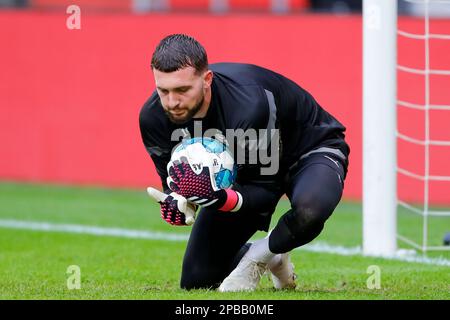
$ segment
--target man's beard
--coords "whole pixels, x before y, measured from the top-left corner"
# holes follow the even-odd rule
[[[204,95],[202,95],[202,97],[200,101],[195,105],[195,107],[187,111],[187,115],[182,118],[174,118],[172,114],[171,115],[169,111],[165,111],[166,114],[170,121],[176,124],[183,124],[187,122],[192,119],[195,114],[200,110],[204,102]]]

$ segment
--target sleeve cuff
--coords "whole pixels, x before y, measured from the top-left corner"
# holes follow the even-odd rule
[[[235,212],[239,210],[241,208],[243,201],[242,195],[238,192],[231,189],[226,189],[227,198],[224,204],[221,208],[218,209],[221,211],[228,211]]]

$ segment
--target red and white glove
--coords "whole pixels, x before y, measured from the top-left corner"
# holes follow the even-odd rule
[[[188,203],[187,199],[180,195],[173,192],[169,194],[164,193],[151,187],[147,187],[147,192],[151,198],[160,203],[161,207],[161,217],[167,222],[172,225],[180,226],[183,225],[192,225],[195,221],[195,213],[196,209],[195,205]]]
[[[242,205],[242,197],[240,193],[231,189],[221,189],[217,188],[215,180],[211,171],[212,163],[208,163],[206,159],[204,164],[195,164],[194,168],[185,157],[181,157],[180,160],[175,160],[168,163],[167,170],[169,175],[167,179],[167,183],[170,189],[176,193],[183,196],[188,200],[202,207],[206,207],[211,206],[221,211],[238,211]]]

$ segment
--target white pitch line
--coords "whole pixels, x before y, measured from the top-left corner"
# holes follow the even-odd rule
[[[129,238],[138,239],[163,240],[166,241],[187,241],[190,235],[181,234],[136,230],[117,228],[111,228],[92,226],[69,224],[57,224],[46,222],[39,222],[15,220],[6,220],[0,219],[0,228],[4,228],[28,230],[38,231],[55,232],[86,234],[98,236],[108,236]]]
[[[419,256],[414,254],[408,253],[412,250],[400,250],[396,255],[392,256],[363,255],[362,248],[358,246],[356,247],[347,247],[330,245],[326,243],[322,242],[317,242],[312,244],[297,248],[297,250],[303,250],[313,252],[334,254],[346,256],[362,256],[370,258],[377,258],[389,260],[395,260],[399,261],[417,263],[434,265],[450,267],[450,260],[440,257],[433,258],[424,256]]]
[[[187,241],[190,234],[180,234],[140,230],[136,230],[119,228],[112,228],[93,226],[70,224],[58,224],[47,222],[41,222],[27,221],[8,219],[0,219],[0,228],[28,230],[50,232],[57,232],[83,234],[87,234],[97,236],[109,236],[126,238],[171,241]],[[361,247],[347,247],[330,245],[323,242],[314,242],[316,243],[306,245],[299,248],[297,250],[321,253],[335,254],[346,256],[363,256]],[[367,256],[373,258],[377,258],[393,260],[450,267],[450,260],[441,257],[433,258],[422,256],[399,254],[391,257],[381,256]]]

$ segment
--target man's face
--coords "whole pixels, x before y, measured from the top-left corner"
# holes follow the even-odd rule
[[[181,124],[190,120],[202,107],[204,103],[205,94],[211,83],[209,78],[212,78],[212,71],[207,71],[197,74],[195,68],[189,66],[173,72],[167,73],[153,69],[156,87],[163,107],[169,119],[176,124]]]

